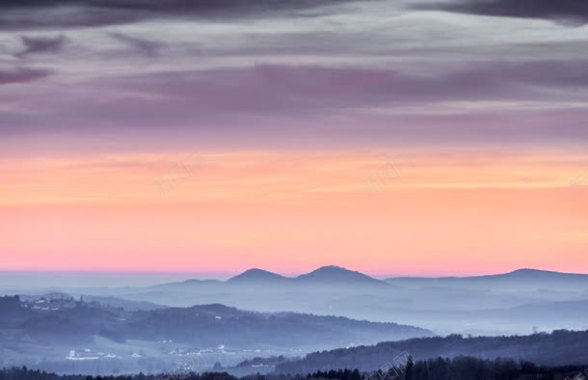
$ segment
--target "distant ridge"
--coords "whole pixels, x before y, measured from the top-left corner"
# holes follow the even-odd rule
[[[561,278],[559,279],[568,278],[580,279],[584,278],[588,280],[588,274],[572,273],[561,272],[528,268],[520,268],[522,269],[517,269],[510,272],[495,274],[472,276],[460,276],[432,277],[420,277],[416,276],[412,277],[407,276],[399,277],[390,277],[385,279],[385,281],[404,280],[449,280],[453,281],[466,280],[479,280],[516,278],[519,279],[538,279],[545,278],[554,279]]]
[[[307,283],[324,284],[332,283],[335,284],[343,283],[348,284],[359,283],[371,285],[386,285],[384,282],[376,279],[357,271],[353,271],[339,266],[330,265],[321,267],[309,273],[298,276],[296,280]]]
[[[536,291],[542,290],[558,291],[570,291],[575,292],[579,289],[588,289],[588,275],[523,268],[506,273],[466,277],[442,277],[436,278],[414,277],[396,277],[384,279],[389,284],[402,287],[421,288],[442,287],[449,288],[457,288],[466,286],[470,289],[519,290]]]
[[[256,268],[252,268],[242,273],[227,280],[228,283],[257,283],[280,282],[285,282],[291,279],[269,271]]]
[[[275,283],[295,285],[300,284],[333,285],[346,283],[351,284],[376,285],[380,286],[394,284],[400,282],[416,282],[445,283],[469,281],[496,281],[500,282],[507,281],[534,281],[551,280],[562,281],[588,279],[588,274],[578,274],[527,268],[518,269],[507,273],[472,276],[421,277],[415,276],[391,277],[380,280],[360,272],[334,265],[326,265],[309,272],[293,277],[289,277],[259,268],[251,268],[225,281],[229,284],[241,284],[246,285]],[[189,280],[185,282],[205,282],[201,280]]]
[[[250,285],[259,284],[276,283],[296,285],[330,285],[357,284],[377,286],[390,286],[385,281],[378,280],[360,272],[349,270],[339,266],[329,265],[324,266],[305,274],[302,274],[296,277],[287,277],[268,271],[257,268],[249,269],[242,273],[227,280],[228,284],[246,284]]]
[[[182,282],[156,285],[152,288],[179,288],[187,286],[193,286],[198,288],[220,286],[240,285],[247,286],[266,285],[271,284],[289,286],[309,286],[314,285],[323,287],[345,285],[353,285],[385,287],[406,286],[413,288],[417,286],[462,286],[468,283],[468,286],[485,287],[490,286],[505,287],[513,285],[532,286],[551,284],[568,288],[575,286],[578,281],[585,283],[588,289],[588,274],[567,273],[529,268],[522,268],[507,273],[459,277],[455,276],[437,277],[391,277],[383,279],[377,279],[363,273],[334,265],[326,265],[309,272],[293,277],[285,276],[259,268],[251,268],[225,281],[215,280],[205,280],[193,279]]]
[[[503,276],[520,277],[546,276],[553,277],[569,277],[567,276],[576,277],[583,277],[588,278],[588,274],[571,273],[543,270],[527,268],[521,268],[523,269],[518,269],[508,273],[503,274]]]

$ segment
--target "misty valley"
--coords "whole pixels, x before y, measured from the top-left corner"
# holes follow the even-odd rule
[[[508,358],[516,363],[525,361],[539,367],[579,366],[588,361],[588,332],[579,331],[588,328],[588,276],[531,270],[522,270],[502,275],[458,278],[392,278],[381,280],[342,267],[329,266],[295,277],[286,277],[254,268],[225,281],[196,279],[139,287],[69,289],[65,292],[42,286],[29,286],[21,293],[0,298],[0,367],[25,366],[31,369],[64,374],[180,374],[216,371],[238,376],[265,374],[298,375],[330,370],[357,369],[363,374],[381,369],[402,354],[416,362],[444,358],[470,357],[485,360]],[[214,299],[223,303],[205,303]]]

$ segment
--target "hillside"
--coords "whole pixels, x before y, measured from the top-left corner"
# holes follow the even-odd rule
[[[508,358],[530,361],[540,365],[582,365],[588,363],[588,331],[576,332],[562,330],[547,334],[536,334],[528,336],[463,338],[459,335],[414,339],[397,342],[388,342],[380,343],[374,346],[366,346],[312,353],[300,360],[283,363],[278,365],[276,371],[283,373],[308,373],[333,369],[356,368],[365,371],[376,370],[393,361],[395,357],[404,354],[410,355],[416,360],[422,360],[443,357],[471,356],[483,359]]]
[[[218,304],[202,305],[185,308],[163,308],[131,310],[99,303],[78,301],[72,298],[36,299],[29,297],[24,302],[18,297],[0,297],[0,366],[16,363],[30,365],[38,362],[21,353],[34,352],[46,361],[42,368],[52,370],[72,370],[66,363],[76,363],[78,369],[83,364],[89,371],[98,368],[139,368],[146,365],[162,370],[177,365],[184,365],[200,370],[210,368],[216,362],[235,364],[256,355],[298,355],[314,351],[364,344],[373,344],[383,340],[400,340],[412,337],[433,336],[432,332],[420,328],[392,323],[378,323],[331,316],[319,316],[289,312],[265,313],[246,311]]]

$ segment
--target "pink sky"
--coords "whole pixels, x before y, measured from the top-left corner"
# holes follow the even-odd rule
[[[19,270],[189,272],[217,274],[236,273],[255,266],[283,273],[299,273],[323,265],[335,264],[377,275],[427,275],[496,273],[526,267],[588,273],[588,200],[582,166],[587,158],[573,154],[528,152],[506,155],[490,151],[484,153],[465,151],[451,153],[339,151],[290,152],[265,151],[206,151],[202,153],[90,155],[2,161],[0,193],[1,270]]]

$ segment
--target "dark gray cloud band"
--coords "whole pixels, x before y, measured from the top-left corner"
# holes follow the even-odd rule
[[[584,0],[462,0],[460,1],[437,3],[424,6],[421,5],[417,8],[437,9],[446,11],[480,15],[525,18],[548,19],[566,23],[577,24],[583,24],[588,23],[588,1]]]

